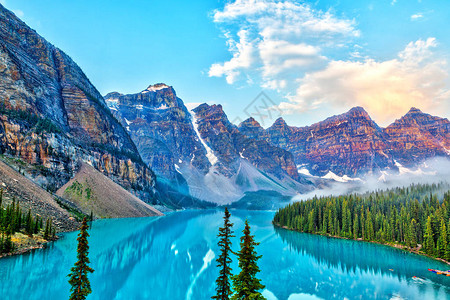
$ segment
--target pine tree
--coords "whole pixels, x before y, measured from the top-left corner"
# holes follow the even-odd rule
[[[372,218],[371,214],[369,210],[367,210],[366,221],[366,227],[365,225],[366,232],[365,239],[369,241],[373,241],[374,239],[374,230],[373,225]]]
[[[254,237],[250,233],[250,227],[246,219],[243,234],[244,234],[240,239],[240,243],[241,249],[237,254],[241,271],[238,275],[233,276],[233,288],[235,293],[232,297],[233,300],[261,300],[265,299],[259,291],[265,287],[256,276],[260,270],[256,263],[262,256],[257,255],[255,247],[260,244],[254,241]]]
[[[88,273],[91,273],[95,271],[89,266],[90,261],[88,257],[89,250],[88,239],[89,236],[86,216],[82,222],[79,235],[77,239],[78,243],[77,252],[77,261],[71,269],[71,273],[68,275],[72,293],[69,300],[84,300],[92,292],[90,284],[88,277]]]
[[[91,209],[90,218],[90,228],[92,229],[93,220],[94,220],[93,212]]]
[[[412,248],[418,247],[417,246],[417,233],[416,229],[417,223],[415,219],[412,219],[410,224],[409,233],[409,238],[408,240],[409,244],[408,246]]]
[[[314,210],[313,210],[309,213],[308,218],[308,232],[313,233],[315,231],[314,228]]]
[[[450,242],[448,241],[447,240],[447,245],[445,253],[445,255],[444,259],[448,261],[450,261]],[[450,223],[449,221],[449,227],[447,228],[450,228]]]
[[[26,229],[25,227],[26,233],[30,236],[32,236],[33,230],[33,221],[31,215],[31,210],[30,208],[26,217]]]
[[[44,238],[45,240],[49,240],[50,236],[50,229],[51,223],[51,219],[47,219],[46,224],[45,230],[44,233]]]
[[[354,239],[358,239],[359,235],[359,221],[358,216],[356,213],[354,219],[353,237]]]
[[[434,255],[435,253],[435,246],[432,228],[431,218],[432,217],[428,216],[426,226],[424,238],[425,243],[424,244],[424,252],[430,255]]]
[[[224,221],[224,227],[219,228],[219,232],[218,237],[220,240],[218,244],[220,248],[221,253],[217,260],[217,265],[220,269],[219,276],[216,281],[216,295],[211,298],[213,299],[224,300],[228,300],[232,293],[231,284],[230,280],[232,275],[232,270],[230,266],[233,260],[230,258],[230,254],[232,254],[231,246],[232,244],[230,240],[233,236],[234,237],[232,229],[233,223],[230,222],[230,214],[227,208],[225,208]]]
[[[440,229],[440,233],[438,241],[439,245],[438,250],[438,256],[441,258],[445,258],[448,240],[447,242],[447,231],[445,223],[443,219],[441,219]]]
[[[36,234],[39,232],[39,218],[40,217],[36,216],[36,219],[34,224],[33,233]]]

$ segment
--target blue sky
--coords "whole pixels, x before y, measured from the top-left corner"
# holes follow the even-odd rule
[[[221,103],[231,120],[244,119],[255,112],[254,106],[244,110],[262,90],[270,97],[271,101],[257,102],[258,106],[272,106],[273,112],[269,118],[259,120],[267,128],[281,112],[290,125],[307,125],[331,115],[341,113],[356,105],[364,106],[376,121],[384,126],[407,112],[409,107],[416,106],[427,112],[450,118],[448,65],[450,42],[448,31],[450,16],[450,1],[443,0],[313,1],[238,0],[232,1],[154,1],[76,0],[2,0],[3,4],[49,41],[68,53],[82,68],[101,93],[116,91],[127,93],[139,92],[151,84],[162,82],[174,86],[178,96],[188,103]]]

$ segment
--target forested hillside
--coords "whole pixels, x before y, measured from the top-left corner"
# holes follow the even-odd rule
[[[346,238],[377,242],[394,245],[402,245],[411,250],[422,252],[434,257],[450,260],[450,247],[448,229],[450,225],[449,219],[450,213],[450,185],[446,183],[429,185],[412,185],[406,188],[397,188],[384,191],[378,191],[359,195],[357,194],[316,198],[301,202],[297,202],[279,210],[274,217],[274,224],[289,229],[309,233],[320,234]]]
[[[25,235],[32,239],[34,238],[38,243],[44,243],[47,241],[55,239],[56,229],[53,227],[51,218],[44,220],[41,216],[33,214],[30,208],[28,211],[23,211],[18,202],[14,200],[9,204],[5,206],[3,204],[3,188],[0,191],[0,254],[8,253],[21,249],[17,249],[24,240],[21,236]]]

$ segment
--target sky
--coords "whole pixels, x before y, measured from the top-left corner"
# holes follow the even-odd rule
[[[364,0],[312,1],[238,0],[172,1],[60,0],[0,0],[3,5],[12,11],[51,43],[60,48],[75,60],[102,94],[114,91],[125,93],[138,93],[152,84],[163,82],[174,87],[179,97],[190,107],[203,103],[222,104],[230,120],[236,124],[252,115],[264,127],[270,126],[280,115],[292,126],[305,126],[346,111],[355,106],[363,106],[380,126],[386,126],[406,113],[413,106],[435,115],[450,117],[450,37],[448,30],[450,23],[450,0]]]

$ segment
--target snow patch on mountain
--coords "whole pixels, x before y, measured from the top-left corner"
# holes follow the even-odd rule
[[[324,179],[329,179],[334,180],[340,182],[358,181],[363,181],[359,178],[352,178],[346,175],[342,176],[339,176],[334,173],[331,171],[330,171],[324,176],[321,177]]]
[[[159,84],[157,85],[149,86],[147,89],[142,92],[143,93],[154,92],[165,89],[170,88],[170,87],[164,84]]]
[[[308,176],[314,177],[309,171],[307,168],[301,165],[298,165],[297,167],[299,175],[300,174],[302,174]]]
[[[411,175],[435,175],[436,172],[434,171],[425,171],[430,168],[429,167],[426,162],[425,162],[418,166],[415,170],[404,167],[403,165],[396,161],[394,161],[396,166],[400,169],[399,170],[400,175],[410,174]]]
[[[218,158],[215,156],[213,151],[206,143],[201,137],[201,136],[198,130],[198,119],[193,111],[190,111],[193,121],[192,123],[195,131],[199,140],[203,145],[205,148],[207,152],[206,156],[213,167],[218,161]]]

